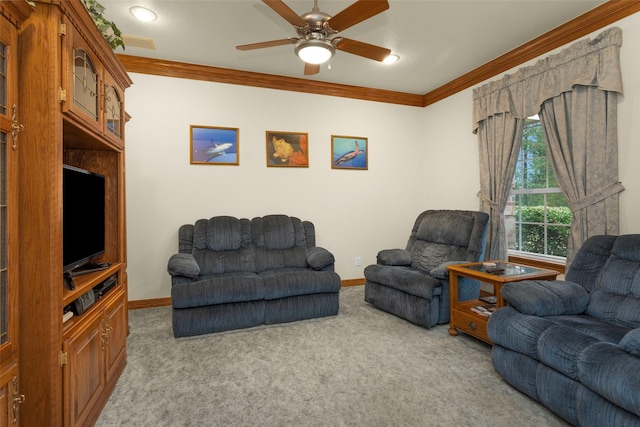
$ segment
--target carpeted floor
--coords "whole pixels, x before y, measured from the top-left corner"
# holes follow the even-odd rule
[[[509,426],[566,426],[564,422],[543,407],[503,382],[491,367],[490,346],[466,335],[450,337],[447,324],[428,330],[376,309],[364,301],[364,286],[342,288],[338,316],[277,325],[272,325],[176,340],[171,334],[171,307],[134,310],[129,313],[131,333],[128,339],[128,364],[96,426]]]

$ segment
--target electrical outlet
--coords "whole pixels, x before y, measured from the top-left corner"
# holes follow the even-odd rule
[[[361,256],[360,258],[359,256],[355,258],[355,266],[361,266]]]

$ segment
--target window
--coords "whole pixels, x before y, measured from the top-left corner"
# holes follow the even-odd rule
[[[505,212],[505,218],[509,250],[529,254],[535,254],[552,258],[566,256],[572,215],[565,198],[557,184],[552,166],[547,156],[545,139],[539,118],[535,116],[526,120],[523,132],[523,138],[509,199]]]

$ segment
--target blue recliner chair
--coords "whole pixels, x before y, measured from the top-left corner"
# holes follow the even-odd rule
[[[436,325],[449,322],[450,314],[448,271],[446,266],[451,264],[483,261],[489,215],[483,212],[456,210],[427,210],[419,215],[415,222],[405,249],[390,249],[379,251],[376,264],[365,267],[365,300],[376,307],[419,325],[430,328]],[[481,284],[474,280],[459,278],[459,297],[460,301],[478,298]]]

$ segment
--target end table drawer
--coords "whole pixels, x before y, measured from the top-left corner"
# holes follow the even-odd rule
[[[453,326],[461,330],[486,342],[491,343],[488,337],[487,330],[487,326],[488,318],[480,315],[477,315],[470,311],[469,312],[461,310],[454,310],[452,313],[452,322]]]

